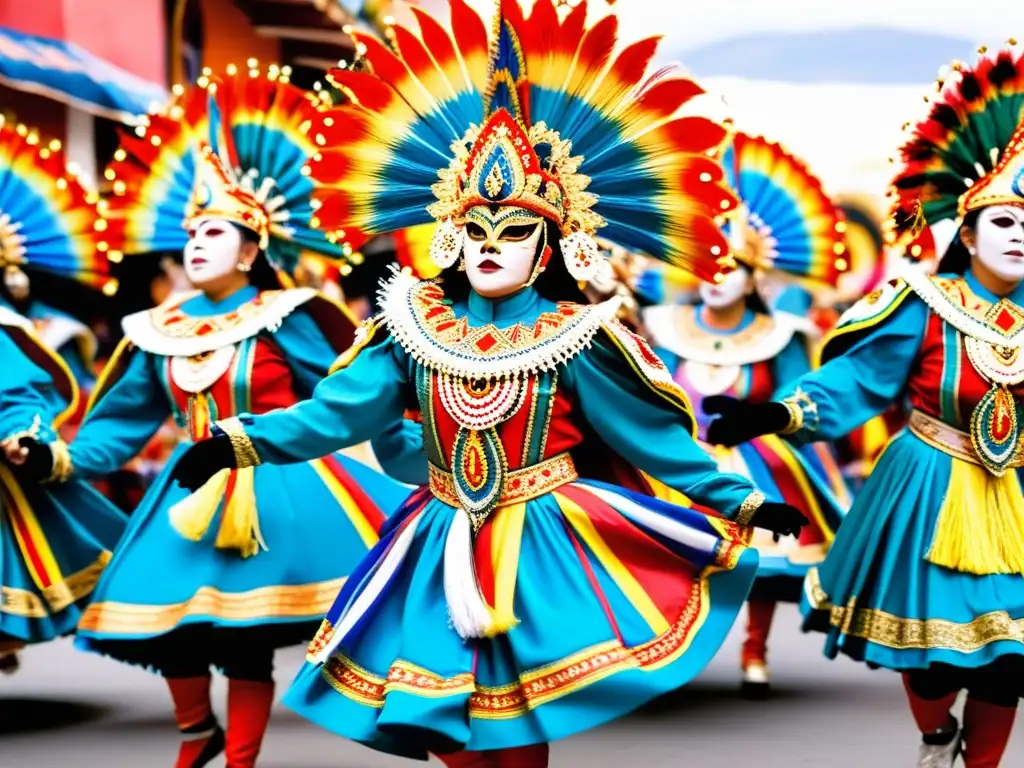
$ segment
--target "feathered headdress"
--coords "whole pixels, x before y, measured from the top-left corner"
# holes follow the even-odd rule
[[[314,186],[302,167],[319,149],[306,130],[325,103],[315,95],[289,83],[287,71],[272,67],[262,75],[251,60],[248,72],[233,71],[221,78],[206,73],[193,88],[175,87],[176,98],[165,110],[149,116],[147,124],[123,135],[122,142],[105,174],[113,189],[110,204],[111,226],[125,253],[181,250],[187,241],[186,223],[197,217],[219,217],[248,227],[258,234],[273,268],[291,276],[302,254],[307,251],[341,259],[348,255],[343,247],[330,242],[316,229],[310,196]]]
[[[0,115],[0,270],[9,278],[23,270],[44,272],[77,281],[112,295],[118,286],[109,273],[107,222],[101,213],[99,196],[87,191],[69,170],[59,141],[42,142],[38,133],[22,125],[9,125]]]
[[[763,138],[737,132],[723,159],[727,180],[740,199],[740,206],[726,224],[734,257],[755,269],[784,271],[795,276],[833,285],[848,265],[843,237],[845,227],[841,212],[824,191],[820,181],[803,162],[777,144]]]
[[[846,245],[846,259],[849,265],[848,269],[839,279],[839,301],[855,301],[876,289],[885,278],[886,264],[886,252],[881,209],[867,196],[840,196],[837,200],[845,222],[844,241]]]
[[[319,115],[311,134],[323,148],[309,165],[320,188],[318,219],[330,237],[355,249],[372,236],[436,220],[443,222],[435,234],[433,255],[441,266],[454,261],[461,246],[463,216],[483,206],[515,207],[525,216],[553,221],[560,229],[563,254],[574,278],[589,279],[601,261],[594,237],[596,233],[632,251],[646,253],[713,279],[721,270],[728,246],[714,219],[735,207],[735,198],[722,183],[723,172],[716,158],[727,133],[723,126],[702,117],[680,115],[681,108],[702,90],[691,80],[666,70],[646,74],[657,47],[656,37],[628,45],[615,55],[618,21],[612,14],[587,29],[585,1],[560,18],[553,0],[537,0],[526,18],[517,0],[501,0],[490,36],[482,19],[462,0],[451,0],[451,35],[434,18],[412,6],[420,34],[396,25],[393,30],[394,53],[378,40],[354,34],[371,71],[331,70],[329,80],[350,97],[348,103]]]
[[[893,200],[890,240],[903,247],[914,240],[924,227],[931,227],[938,252],[943,254],[956,231],[956,223],[968,212],[996,204],[1024,204],[1024,66],[1024,54],[1012,39],[1008,48],[993,52],[980,48],[978,60],[972,68],[955,61],[946,79],[937,81],[938,95],[931,99],[928,115],[923,121],[904,127],[911,135],[900,151],[901,168],[892,183],[891,196]]]

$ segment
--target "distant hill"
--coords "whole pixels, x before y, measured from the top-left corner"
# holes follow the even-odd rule
[[[695,75],[705,77],[728,76],[798,83],[852,83],[886,85],[901,84],[925,84],[934,79],[940,66],[958,58],[973,62],[975,44],[968,39],[921,32],[880,27],[804,32],[775,32],[755,33],[689,49],[666,49],[661,58],[680,62]]]

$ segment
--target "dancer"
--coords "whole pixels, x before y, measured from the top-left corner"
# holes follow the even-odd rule
[[[304,248],[341,256],[342,250],[311,229],[310,182],[299,170],[316,149],[299,126],[315,117],[319,108],[305,92],[273,76],[245,75],[213,79],[184,92],[165,115],[152,115],[144,135],[126,137],[109,172],[117,194],[110,206],[111,247],[129,254],[183,247],[185,268],[197,291],[123,320],[125,339],[99,381],[89,413],[68,453],[74,477],[97,477],[115,470],[140,451],[171,412],[195,441],[204,438],[216,418],[283,408],[309,395],[340,353],[351,345],[355,326],[343,309],[308,289],[280,290]],[[178,447],[141,502],[79,627],[78,647],[157,670],[167,681],[182,739],[176,768],[203,766],[223,749],[230,768],[254,766],[268,721],[274,693],[272,667],[275,648],[309,641],[348,573],[377,541],[377,528],[408,493],[404,487],[343,456],[320,454],[299,465],[221,472],[214,489],[191,499],[170,481],[170,473],[188,445]],[[211,666],[228,677],[228,723],[225,737],[210,708]],[[35,443],[34,452],[48,455],[47,446]],[[207,136],[218,146],[199,147]]]
[[[694,305],[670,304],[647,308],[643,316],[657,352],[699,411],[703,398],[727,393],[756,402],[768,401],[779,388],[811,369],[802,328],[805,318],[781,311],[769,312],[758,286],[770,280],[798,279],[834,284],[845,265],[841,218],[818,181],[802,163],[775,143],[738,132],[723,160],[727,179],[740,197],[740,211],[729,223],[732,253],[741,266],[719,283],[705,282],[699,287],[701,302]],[[760,553],[758,578],[748,603],[748,625],[741,658],[744,695],[760,699],[769,693],[767,642],[777,600],[799,601],[801,581],[811,566],[823,560],[848,504],[837,463],[825,445],[800,449],[770,434],[734,449],[705,447],[723,472],[736,472],[750,478],[772,501],[784,501],[799,509],[810,520],[797,541],[755,533],[753,541]],[[809,301],[809,292],[792,285],[785,288],[779,302],[791,303],[796,292]],[[698,418],[702,438],[709,419]]]
[[[101,244],[102,219],[91,196],[65,167],[65,158],[59,147],[41,141],[38,133],[23,126],[5,124],[0,116],[0,269],[4,278],[0,286],[0,439],[8,463],[0,462],[0,582],[3,598],[0,608],[0,670],[11,672],[18,666],[15,651],[28,644],[42,643],[72,632],[127,521],[87,484],[75,481],[43,488],[23,481],[27,453],[18,442],[29,435],[54,442],[56,459],[41,467],[45,476],[64,477],[68,473],[67,452],[56,431],[77,406],[79,395],[77,383],[62,360],[36,336],[32,321],[15,311],[13,303],[27,294],[31,275],[61,278],[95,288],[116,289]]]
[[[693,419],[684,395],[646,344],[613,320],[619,301],[584,306],[576,281],[589,279],[601,265],[593,233],[713,276],[726,245],[713,217],[736,204],[709,154],[726,138],[721,125],[676,113],[699,90],[692,81],[667,72],[643,79],[656,41],[636,43],[611,60],[616,20],[612,15],[588,30],[583,2],[560,20],[552,0],[538,0],[527,19],[515,0],[502,2],[490,42],[484,22],[461,0],[453,0],[451,37],[437,20],[413,7],[422,37],[395,26],[397,53],[359,36],[374,73],[334,70],[330,76],[355,96],[350,104],[324,114],[311,131],[325,140],[311,173],[324,184],[320,222],[356,247],[368,236],[437,219],[432,256],[445,271],[437,282],[397,273],[381,291],[382,314],[363,325],[358,342],[308,401],[276,413],[220,420],[212,439],[194,445],[175,468],[178,481],[204,494],[219,468],[289,464],[368,438],[414,403],[422,415],[430,480],[389,521],[384,538],[349,580],[311,645],[309,660],[285,699],[289,706],[326,728],[380,750],[410,757],[470,750],[445,759],[452,765],[546,766],[549,742],[597,726],[691,680],[722,644],[755,574],[757,554],[744,546],[744,525],[752,523],[787,535],[806,521],[788,505],[767,502],[746,478],[722,473],[690,437]],[[714,518],[648,497],[639,467],[730,519]]]
[[[935,98],[927,119],[913,126],[894,185],[896,234],[912,238],[917,222],[931,226],[935,243],[946,242],[938,277],[913,269],[851,308],[824,348],[822,368],[795,381],[781,401],[756,404],[724,400],[704,405],[721,416],[709,429],[710,440],[728,445],[773,432],[791,433],[799,440],[837,439],[908,392],[913,409],[908,428],[891,440],[849,513],[825,562],[807,576],[803,608],[807,627],[827,632],[825,651],[902,672],[911,710],[923,737],[918,765],[924,768],[949,768],[962,747],[967,768],[997,767],[1009,738],[1021,688],[1024,654],[1024,498],[1016,470],[1021,465],[1019,416],[1024,372],[1019,348],[1024,329],[1024,69],[1020,48],[984,54],[972,69],[960,65]],[[960,689],[968,690],[962,731],[949,710]]]

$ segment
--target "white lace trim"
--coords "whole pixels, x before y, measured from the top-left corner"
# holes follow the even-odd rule
[[[206,335],[178,337],[169,335],[154,322],[161,308],[152,309],[126,316],[122,321],[122,327],[125,335],[135,346],[149,353],[170,357],[181,356],[188,357],[202,354],[237,344],[266,330],[276,331],[287,316],[300,306],[316,296],[317,292],[310,288],[299,288],[283,291],[257,313],[244,319],[233,327]],[[182,303],[200,292],[196,292],[185,298],[175,297],[173,302]]]
[[[622,300],[616,297],[596,305],[584,307],[580,313],[567,321],[557,334],[534,346],[503,352],[484,357],[456,350],[441,344],[422,323],[412,304],[412,293],[423,282],[409,274],[397,272],[391,279],[383,283],[379,295],[383,320],[391,335],[414,360],[432,370],[465,378],[507,377],[550,370],[572,358],[591,344],[594,337],[603,324],[614,318]]]
[[[992,328],[982,321],[969,314],[964,308],[954,304],[944,292],[935,284],[930,276],[908,269],[902,277],[914,292],[936,315],[966,336],[991,345],[1007,348],[1020,347],[1024,341],[1024,328],[1008,336]]]
[[[702,328],[695,322],[685,322],[683,315],[696,312],[695,307],[679,305],[661,305],[646,309],[643,314],[644,323],[651,334],[654,345],[666,349],[686,361],[722,367],[747,365],[772,359],[782,352],[796,334],[803,331],[803,319],[788,313],[779,313],[771,318],[771,326],[757,334],[745,334],[743,330],[736,334],[714,334]]]

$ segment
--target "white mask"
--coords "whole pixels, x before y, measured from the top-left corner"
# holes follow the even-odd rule
[[[742,300],[751,290],[751,276],[745,269],[739,268],[727,274],[720,283],[702,282],[699,288],[699,294],[702,301],[705,305],[713,309],[718,309],[730,306],[735,303]]]
[[[190,238],[184,249],[184,266],[186,275],[192,284],[200,288],[205,283],[223,277],[236,269],[239,261],[242,239],[242,233],[229,222],[215,219],[198,221],[190,231]]]
[[[976,240],[976,258],[995,275],[1001,279],[1010,282],[1017,282],[1024,279],[1024,207],[1005,205],[994,205],[982,209],[978,217],[975,230]]]
[[[474,291],[487,298],[499,298],[516,292],[529,283],[533,273],[538,247],[545,227],[544,218],[520,208],[502,207],[495,213],[483,206],[470,209],[467,213],[464,252],[467,276]]]

